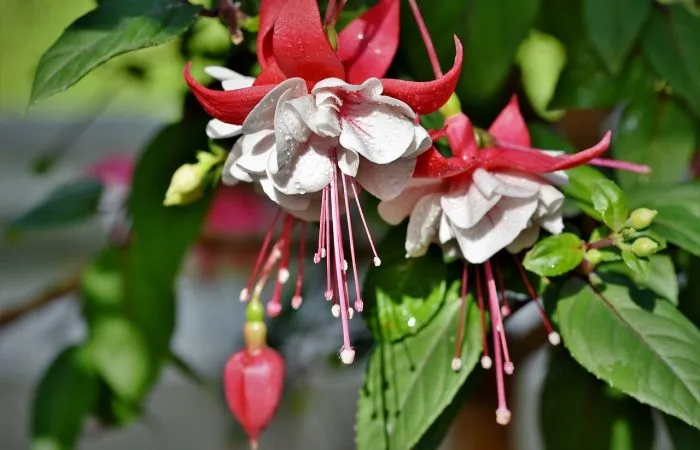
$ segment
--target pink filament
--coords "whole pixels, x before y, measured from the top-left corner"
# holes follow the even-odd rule
[[[255,282],[262,263],[267,253],[267,250],[271,241],[275,226],[283,210],[279,209],[276,214],[271,225],[266,234],[259,253],[256,259],[255,265],[248,282],[244,291],[245,295],[241,294],[241,300],[245,302],[248,298]]]
[[[459,318],[458,328],[454,354],[454,359],[461,359],[462,346],[466,317],[467,287],[468,279],[468,268],[466,262],[463,267],[462,276],[460,313]]]
[[[295,292],[294,297],[299,298],[301,297],[303,282],[303,271],[304,261],[306,242],[306,232],[307,234],[306,226],[306,222],[302,221],[301,223],[300,238],[300,243],[298,253],[298,263],[297,274],[295,288]]]
[[[498,296],[491,266],[489,259],[485,263],[485,275],[489,297],[492,327],[492,331],[494,343],[494,354],[496,366],[496,378],[498,402],[498,411],[509,413],[506,402],[503,363],[501,352],[502,347],[499,343],[499,333],[504,333],[500,319],[500,310],[498,302]]]
[[[356,260],[353,236],[352,223],[350,216],[349,203],[347,188],[346,175],[342,173],[342,182],[344,193],[346,217],[348,231],[350,243],[351,261],[354,279],[356,296],[354,304],[357,312],[361,312],[363,309],[363,303],[361,298]]]
[[[354,180],[350,184],[352,189],[355,200],[359,214],[365,230],[368,240],[370,246],[373,253],[374,260],[374,264],[377,265],[380,260],[374,244],[362,209],[359,200],[358,192]]]
[[[343,334],[343,350],[351,350],[348,324],[347,295],[343,273],[343,254],[342,233],[338,193],[337,169],[334,169],[331,181],[331,202],[333,235],[333,251],[335,263],[336,283],[339,299],[340,311]],[[333,154],[333,168],[337,167],[337,158]]]
[[[552,333],[553,329],[539,300],[537,295],[526,274],[522,265],[515,255],[513,255],[518,271],[522,280],[525,285],[527,290],[530,295],[531,299],[537,306],[545,328],[548,333]]]
[[[482,333],[482,340],[483,354],[485,357],[489,357],[488,343],[487,341],[486,328],[485,311],[480,272],[479,266],[476,266],[476,283],[477,299],[480,311],[480,317]]]
[[[441,70],[438,58],[436,54],[432,40],[419,8],[415,0],[409,0],[410,5],[426,49],[436,79],[442,77],[443,73]]]

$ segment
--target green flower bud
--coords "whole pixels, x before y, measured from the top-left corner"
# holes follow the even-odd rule
[[[453,93],[448,100],[438,111],[443,115],[444,118],[448,118],[456,115],[461,113],[462,111],[461,107],[461,103],[457,95]]]
[[[180,205],[191,203],[201,197],[204,189],[204,180],[207,170],[203,170],[198,164],[184,164],[177,169],[171,178],[171,182],[166,192],[163,204],[167,206]]]
[[[639,230],[644,229],[650,226],[657,214],[656,210],[645,208],[638,208],[632,212],[629,218],[628,224],[635,229]]]
[[[597,265],[603,261],[603,254],[600,250],[596,249],[591,249],[587,251],[585,256],[587,260],[591,263],[595,265]]]
[[[643,257],[647,257],[653,255],[656,251],[660,249],[659,244],[654,240],[647,237],[640,237],[634,241],[631,247],[631,251],[638,256]]]

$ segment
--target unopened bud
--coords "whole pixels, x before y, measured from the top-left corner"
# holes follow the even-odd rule
[[[645,237],[641,237],[636,239],[633,243],[631,247],[632,252],[638,256],[643,257],[647,257],[653,255],[660,247],[658,243],[652,239]]]
[[[601,251],[597,249],[591,249],[587,251],[585,256],[588,261],[594,265],[601,263],[603,259],[603,255]]]
[[[177,169],[173,175],[164,199],[163,204],[167,206],[188,204],[196,200],[202,195],[203,189],[203,185],[202,180],[204,175],[196,164],[184,164]]]
[[[462,111],[461,107],[461,103],[457,95],[454,92],[447,101],[438,111],[443,115],[444,118],[448,118],[456,115],[461,113]]]
[[[650,226],[657,214],[656,210],[645,208],[638,208],[631,213],[628,221],[629,225],[635,229],[639,230],[644,229]]]

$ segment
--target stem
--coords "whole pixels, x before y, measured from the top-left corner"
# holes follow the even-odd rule
[[[611,236],[591,243],[586,244],[586,249],[595,249],[608,247],[616,245],[615,244],[615,238]]]
[[[417,0],[409,0],[410,6],[423,40],[435,77],[439,78],[443,76],[443,73],[440,67],[439,61],[435,51],[433,43],[428,30],[416,1]]]
[[[29,313],[36,311],[65,296],[75,291],[79,284],[80,276],[76,275],[49,288],[32,299],[27,302],[1,310],[0,311],[0,327],[8,325],[22,318]]]

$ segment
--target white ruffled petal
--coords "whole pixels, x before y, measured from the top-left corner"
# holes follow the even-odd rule
[[[228,68],[220,66],[207,66],[204,70],[206,74],[215,79],[219,81],[224,81],[229,79],[244,78],[250,78],[246,76],[232,70]]]
[[[492,196],[485,195],[474,182],[469,181],[465,181],[456,189],[441,197],[441,206],[452,223],[459,228],[469,228],[475,225],[501,200],[501,196],[492,191]]]
[[[285,170],[297,153],[303,150],[312,131],[305,125],[303,121],[293,108],[287,108],[284,103],[294,94],[291,90],[287,90],[280,95],[274,119],[274,126],[276,146],[276,150],[271,156],[269,169],[271,174]]]
[[[259,180],[259,183],[263,190],[271,200],[278,204],[285,209],[290,211],[303,211],[309,209],[312,196],[308,195],[288,195],[281,192],[277,189],[269,178],[264,177]]]
[[[539,219],[539,225],[550,233],[554,235],[562,233],[564,229],[564,225],[562,215],[562,209],[560,209],[553,213],[547,215]]]
[[[345,103],[340,116],[342,130],[339,139],[342,146],[358,153],[370,161],[379,164],[384,164],[394,161],[402,156],[409,149],[413,142],[414,136],[413,124],[411,120],[396,111],[393,107],[379,103]]]
[[[381,200],[390,200],[397,197],[406,187],[412,176],[417,160],[413,158],[407,159],[402,158],[388,164],[379,165],[366,160],[362,160],[356,178],[358,182],[363,188],[376,197]]]
[[[236,164],[250,173],[261,175],[265,173],[270,155],[275,151],[275,135],[273,131],[269,130],[264,130],[259,132],[244,136],[238,141],[242,142],[242,154]]]
[[[339,147],[337,150],[338,156],[338,167],[344,174],[354,178],[357,176],[358,171],[360,164],[360,160],[359,155],[354,152]]]
[[[242,126],[238,125],[230,124],[223,122],[217,119],[213,119],[208,122],[206,128],[206,132],[208,137],[212,139],[224,139],[234,137],[242,133]]]
[[[434,194],[423,197],[419,200],[411,214],[408,226],[405,247],[408,257],[419,257],[425,254],[430,244],[435,241],[442,212],[440,207],[439,196]]]
[[[319,191],[330,183],[332,172],[335,168],[328,155],[330,150],[335,144],[332,140],[313,135],[306,143],[300,145],[298,149],[294,152],[288,164],[280,168],[275,174],[268,170],[268,174],[277,188],[284,193],[289,195],[298,194],[304,194]]]
[[[403,156],[405,158],[416,157],[423,153],[427,150],[432,146],[432,140],[429,135],[427,131],[422,126],[414,124],[414,138],[412,144]]]
[[[506,247],[509,252],[515,254],[520,252],[530,247],[536,243],[539,236],[539,224],[535,224],[528,227],[519,234],[514,241]]]
[[[397,197],[387,201],[382,201],[378,206],[378,212],[381,218],[390,225],[396,225],[400,223],[407,217],[408,217],[418,201],[425,196],[439,191],[442,185],[441,180],[425,179],[411,179],[407,188]]]
[[[238,77],[225,80],[222,81],[222,86],[224,90],[229,91],[247,88],[252,87],[256,78],[240,76],[242,77]]]
[[[511,244],[528,225],[537,205],[537,198],[526,198],[504,197],[489,212],[485,217],[474,226],[466,229],[457,227],[454,231],[457,241],[464,256],[468,262],[475,264],[482,263],[494,255],[500,250]]]
[[[300,78],[291,78],[282,82],[272,89],[251,111],[246,118],[243,124],[243,133],[248,134],[267,129],[273,129],[275,124],[274,120],[279,100],[285,92],[289,91],[286,97],[288,99],[300,97],[308,93],[305,81]]]
[[[537,195],[541,184],[526,177],[519,175],[504,173],[498,173],[491,175],[499,181],[499,183],[495,189],[497,193],[504,196],[525,198]]]
[[[441,218],[439,226],[438,237],[439,243],[443,245],[455,239],[455,236],[450,222],[444,213]]]
[[[539,193],[539,200],[540,204],[545,208],[545,213],[541,215],[543,215],[556,211],[563,207],[564,201],[564,195],[557,189],[550,185],[544,184],[540,186]]]
[[[237,165],[237,162],[240,158],[242,154],[242,139],[239,139],[234,145],[228,155],[222,170],[222,182],[227,185],[235,185],[240,181],[249,182],[253,181],[252,177]]]

